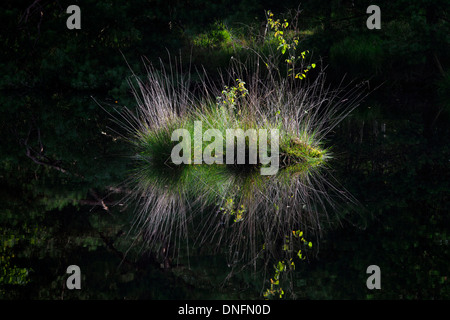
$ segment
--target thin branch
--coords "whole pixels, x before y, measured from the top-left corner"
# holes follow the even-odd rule
[[[28,142],[31,135],[32,130],[32,126],[30,126],[27,135],[25,139],[19,139],[19,143],[25,147],[25,155],[30,159],[37,164],[49,167],[65,174],[70,174],[79,177],[83,178],[83,176],[69,171],[65,169],[60,165],[61,161],[59,160],[55,160],[50,158],[44,154],[44,145],[41,139],[41,135],[40,128],[37,128],[37,140],[39,151],[37,151],[31,146],[30,146]]]
[[[27,145],[25,145],[26,149],[26,156],[32,160],[37,164],[47,166],[59,171],[65,174],[69,174],[69,172],[61,167],[52,163],[53,161],[49,161],[47,157],[40,154],[36,152],[30,147]],[[36,153],[37,157],[33,155],[32,156],[32,152]],[[47,159],[47,160],[41,160],[42,158]]]
[[[111,215],[111,213],[108,206],[106,204],[103,199],[98,196],[95,191],[91,189],[89,192],[97,201],[97,202],[107,213]]]

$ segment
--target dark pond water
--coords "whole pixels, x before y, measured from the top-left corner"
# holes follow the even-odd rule
[[[55,99],[55,104],[66,103],[67,107],[54,107],[37,98],[32,104],[16,96],[12,100],[54,112],[41,112],[37,119],[24,125],[28,130],[17,131],[16,144],[9,145],[2,162],[2,249],[2,294],[3,298],[64,299],[261,299],[263,291],[268,287],[267,276],[247,270],[228,277],[230,269],[222,253],[213,254],[205,248],[190,248],[189,258],[185,250],[180,250],[180,259],[168,269],[161,268],[162,259],[158,254],[146,251],[145,245],[130,230],[135,210],[133,202],[125,199],[129,185],[123,184],[131,168],[127,144],[111,135],[113,125],[91,99],[78,96],[67,99]],[[336,179],[358,199],[360,206],[357,212],[340,212],[340,223],[327,228],[306,261],[297,264],[290,285],[297,298],[318,299],[417,298],[421,299],[447,298],[449,293],[448,279],[449,237],[448,180],[441,179],[448,171],[448,146],[440,135],[425,136],[422,121],[413,114],[408,117],[382,106],[383,102],[368,99],[337,129],[330,140],[334,145],[336,158],[332,163],[332,170]],[[67,267],[74,264],[80,266],[82,290],[66,289]],[[381,272],[381,290],[369,290],[366,286],[368,265],[379,265]],[[76,110],[82,106],[85,114],[79,115]],[[41,153],[38,148],[45,148],[48,153]],[[52,159],[59,154],[58,162]]]

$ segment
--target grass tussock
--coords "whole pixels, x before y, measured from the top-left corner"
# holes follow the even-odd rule
[[[127,110],[119,120],[126,132],[125,136],[134,148],[135,169],[130,180],[139,203],[134,229],[145,239],[150,249],[176,253],[175,248],[194,240],[194,246],[212,242],[229,254],[231,266],[240,262],[254,262],[260,254],[276,257],[280,251],[280,239],[299,229],[311,236],[320,234],[322,221],[333,219],[329,211],[337,206],[336,198],[349,202],[352,198],[335,187],[327,169],[328,160],[332,157],[330,147],[325,145],[326,136],[359,104],[362,92],[358,87],[334,89],[326,85],[324,70],[305,80],[284,78],[263,66],[268,66],[260,56],[248,65],[235,60],[227,73],[221,74],[221,83],[212,83],[204,72],[196,75],[204,80],[194,86],[189,76],[183,76],[183,72],[175,67],[168,71],[148,66],[145,79],[135,75],[129,80],[137,105],[136,111]],[[279,130],[278,172],[274,175],[261,175],[260,169],[264,165],[248,163],[249,149],[253,142],[250,137],[246,141],[246,164],[174,164],[171,160],[171,151],[178,142],[170,141],[173,130],[184,128],[190,133],[191,156],[195,154],[194,121],[202,121],[202,136],[207,130],[216,129],[225,137],[227,129]],[[204,152],[210,142],[203,141],[200,152]],[[218,156],[226,157],[227,150]],[[270,134],[267,145],[271,147]],[[259,149],[258,135],[256,143]]]

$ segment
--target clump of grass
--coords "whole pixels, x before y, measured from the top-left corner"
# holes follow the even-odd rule
[[[145,80],[133,74],[130,82],[137,104],[136,113],[128,110],[118,119],[126,132],[125,136],[134,149],[135,168],[130,179],[140,206],[133,227],[146,241],[150,249],[177,252],[174,248],[192,238],[199,245],[215,241],[219,248],[225,248],[231,260],[230,265],[242,261],[253,262],[262,253],[276,256],[278,239],[298,228],[310,234],[320,234],[322,221],[329,218],[329,209],[335,207],[334,195],[349,201],[351,197],[335,187],[327,174],[327,164],[332,155],[329,148],[325,146],[325,138],[359,103],[362,93],[356,86],[347,90],[333,89],[325,84],[325,72],[318,70],[314,79],[306,80],[280,77],[269,70],[259,70],[260,66],[267,66],[260,56],[249,69],[239,62],[235,62],[219,84],[210,83],[206,74],[199,74],[204,80],[202,85],[193,88],[189,76],[184,77],[181,72],[169,72],[148,66]],[[217,129],[224,134],[226,128],[257,129],[278,129],[280,133],[279,146],[279,172],[272,176],[264,176],[259,173],[260,164],[175,164],[171,162],[171,152],[176,142],[171,141],[171,134],[175,129],[186,128],[193,138],[193,121],[202,121],[203,133],[208,129]],[[202,144],[203,151],[207,144]]]
[[[193,37],[192,42],[193,45],[196,46],[211,49],[215,49],[221,47],[229,47],[233,46],[232,41],[232,36],[230,32],[223,22],[216,21],[211,27],[208,32],[199,34]]]
[[[134,167],[128,182],[138,203],[138,210],[133,226],[140,239],[144,239],[147,249],[175,255],[182,246],[190,247],[193,241],[195,246],[216,243],[216,248],[225,251],[229,258],[229,265],[233,267],[246,263],[256,264],[258,257],[264,256],[266,265],[273,259],[287,261],[294,248],[286,248],[286,236],[292,234],[293,230],[302,230],[309,239],[320,236],[324,222],[329,222],[339,215],[338,205],[353,202],[352,197],[336,186],[328,166],[332,153],[326,139],[333,130],[359,103],[364,92],[357,86],[333,88],[327,85],[324,69],[304,63],[306,51],[300,50],[297,36],[288,32],[290,24],[273,19],[267,26],[269,40],[275,41],[275,49],[270,51],[274,43],[259,49],[248,49],[254,56],[244,55],[240,58],[231,58],[230,67],[226,72],[211,75],[205,71],[193,74],[182,69],[181,60],[164,68],[147,65],[144,77],[133,74],[129,81],[137,105],[135,110],[127,109],[116,119],[125,131],[124,136],[132,148]],[[261,162],[254,164],[247,162],[252,140],[246,140],[246,163],[208,164],[195,164],[195,144],[194,121],[202,121],[202,135],[209,129],[217,129],[225,140],[227,129],[256,129],[277,129],[279,133],[278,172],[273,175],[261,175]],[[171,137],[175,129],[186,129],[190,134],[191,164],[174,164],[170,154],[177,143]],[[203,141],[199,150],[202,154],[210,142]],[[224,149],[218,156],[225,158],[228,150]],[[269,154],[271,141],[268,133]]]

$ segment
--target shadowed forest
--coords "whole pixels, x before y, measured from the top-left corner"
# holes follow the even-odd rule
[[[205,2],[196,0],[68,1],[2,1],[0,12],[0,117],[1,121],[0,166],[0,299],[263,299],[273,273],[270,261],[268,270],[231,269],[229,260],[214,243],[190,246],[189,254],[182,248],[170,259],[161,252],[149,248],[140,236],[131,232],[137,205],[129,197],[133,190],[127,182],[133,169],[132,150],[121,134],[124,129],[110,118],[125,108],[132,110],[137,106],[128,81],[132,73],[145,74],[144,64],[164,65],[169,71],[175,60],[196,84],[203,82],[196,70],[205,70],[211,82],[220,82],[220,70],[226,70],[233,61],[245,61],[255,52],[269,55],[277,50],[277,39],[267,21],[267,10],[277,19],[289,21],[307,62],[325,68],[327,86],[362,87],[368,95],[327,137],[333,156],[328,165],[334,179],[358,201],[357,209],[336,208],[339,220],[324,225],[322,235],[310,239],[312,247],[283,282],[284,299],[450,299],[450,221],[450,19],[448,2],[443,0],[375,1],[270,1],[242,0]],[[81,8],[81,29],[68,30],[66,8],[74,3]],[[373,3],[381,8],[381,29],[368,30],[366,9]],[[67,290],[68,265],[79,265],[81,270],[81,290]],[[381,290],[369,290],[366,285],[369,265],[379,265],[381,272]],[[317,78],[319,67],[310,69],[305,80]]]

